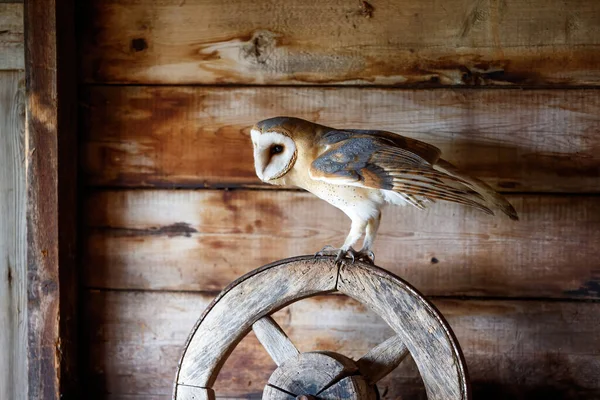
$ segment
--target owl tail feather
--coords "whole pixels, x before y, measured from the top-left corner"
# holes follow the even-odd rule
[[[467,175],[460,171],[457,167],[445,160],[440,159],[434,164],[434,168],[453,177],[458,178],[468,185],[472,189],[480,194],[486,201],[500,209],[503,212],[512,220],[519,220],[518,214],[512,205],[501,195],[484,182],[476,178]]]

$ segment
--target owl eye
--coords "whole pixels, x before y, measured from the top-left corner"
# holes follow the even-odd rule
[[[284,147],[281,145],[272,145],[270,149],[270,154],[273,155],[281,153],[284,151]]]

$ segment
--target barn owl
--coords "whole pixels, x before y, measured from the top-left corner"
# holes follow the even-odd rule
[[[444,200],[474,207],[493,216],[492,208],[499,209],[514,220],[519,220],[516,211],[507,200],[482,181],[464,174],[451,164],[440,158],[440,150],[430,144],[386,131],[349,129],[336,129],[297,118],[287,117],[276,117],[261,121],[251,128],[255,171],[258,177],[264,182],[276,185],[292,185],[308,191],[343,211],[351,220],[351,229],[340,249],[329,247],[328,252],[337,255],[336,262],[348,258],[374,262],[373,244],[380,224],[384,204],[409,205],[422,209],[435,200]],[[361,251],[357,251],[352,247],[365,235]]]

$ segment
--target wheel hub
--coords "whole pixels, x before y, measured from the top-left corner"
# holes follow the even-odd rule
[[[308,400],[315,399],[325,400],[330,399],[369,400],[377,398],[377,390],[375,386],[367,383],[364,377],[360,375],[359,369],[354,361],[340,354],[329,352],[310,352],[300,354],[296,357],[287,360],[283,363],[273,372],[263,393],[263,399],[304,399]]]

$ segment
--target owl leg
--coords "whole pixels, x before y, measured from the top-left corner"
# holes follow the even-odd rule
[[[367,225],[368,221],[355,219],[356,220],[352,220],[351,228],[349,233],[341,249],[341,250],[346,251],[350,250],[363,235],[367,229]]]
[[[369,262],[374,263],[375,256],[373,251],[371,250],[380,225],[381,217],[381,211],[376,216],[368,221],[366,228],[366,232],[364,240],[362,249],[358,253],[358,259]]]
[[[340,262],[344,258],[350,258],[354,262],[355,257],[358,253],[351,247],[362,237],[365,232],[367,225],[367,221],[365,220],[353,219],[352,222],[350,231],[343,245],[339,250],[336,258],[336,262]]]
[[[315,257],[319,257],[329,255],[336,255],[335,263],[340,263],[345,258],[349,258],[353,263],[359,253],[351,247],[364,235],[367,228],[368,221],[366,220],[353,219],[352,222],[350,231],[342,247],[338,249],[328,245],[320,251],[315,254]]]

